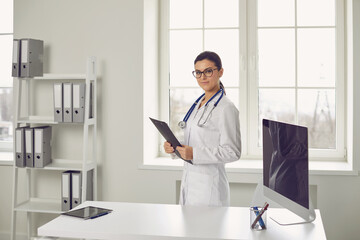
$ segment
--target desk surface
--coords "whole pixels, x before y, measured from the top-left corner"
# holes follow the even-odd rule
[[[113,213],[94,219],[86,220],[62,215],[38,228],[38,235],[42,236],[59,237],[97,239],[198,239],[264,239],[268,240],[291,239],[317,239],[326,239],[320,212],[316,209],[317,219],[312,223],[287,226],[281,226],[270,219],[271,213],[281,211],[282,209],[268,209],[267,229],[262,231],[250,231],[249,209],[242,207],[201,207],[159,204],[157,204],[88,201],[77,207],[90,206],[88,205],[113,209]]]

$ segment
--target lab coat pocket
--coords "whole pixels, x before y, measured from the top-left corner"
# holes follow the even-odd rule
[[[186,205],[209,205],[210,203],[212,192],[213,181],[213,177],[207,174],[196,172],[189,172],[187,178],[188,184],[188,188],[186,200]]]

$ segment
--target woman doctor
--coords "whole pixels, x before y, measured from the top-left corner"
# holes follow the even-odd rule
[[[194,62],[195,68],[193,74],[197,81],[199,86],[204,90],[204,94],[197,99],[184,118],[179,124],[185,131],[184,146],[175,148],[184,160],[192,160],[192,164],[184,161],[184,168],[181,185],[180,200],[181,205],[227,206],[230,204],[230,198],[229,185],[225,170],[225,164],[239,159],[241,154],[241,143],[239,121],[239,112],[232,102],[226,97],[224,88],[219,78],[224,74],[220,57],[214,52],[205,51],[198,55]],[[169,142],[164,142],[164,148],[166,153],[174,153],[174,149]]]

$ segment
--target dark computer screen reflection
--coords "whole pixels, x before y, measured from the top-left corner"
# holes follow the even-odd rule
[[[263,145],[264,151],[269,154],[264,154],[264,168],[265,174],[264,184],[268,187],[282,195],[296,202],[306,208],[309,208],[308,189],[308,148],[307,129],[303,127],[277,122],[269,121],[266,125],[267,129],[264,132],[264,141],[269,143]]]

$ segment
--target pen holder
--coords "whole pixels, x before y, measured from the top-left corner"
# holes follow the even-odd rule
[[[253,230],[259,231],[260,230],[265,230],[267,225],[267,211],[262,211],[262,207],[250,207],[250,228]],[[260,217],[258,216],[261,215]]]

